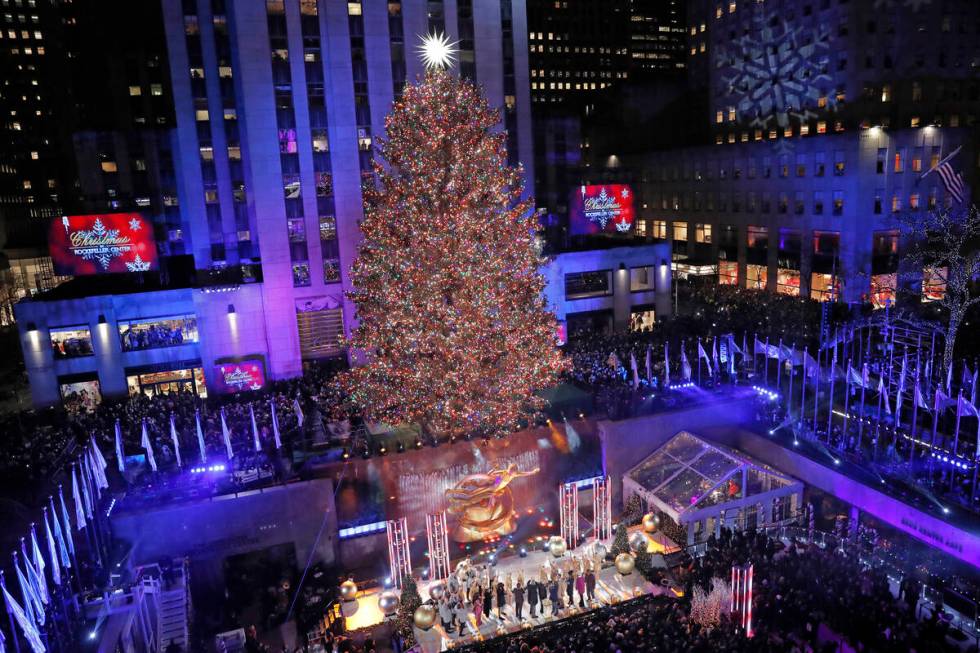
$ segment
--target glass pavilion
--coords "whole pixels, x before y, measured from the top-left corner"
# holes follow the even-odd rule
[[[680,431],[644,460],[627,472],[623,478],[624,501],[636,493],[648,508],[661,513],[661,518],[668,517],[687,533],[687,545],[702,541],[713,533],[717,534],[722,526],[739,529],[777,524],[794,517],[802,502],[803,484],[763,464],[710,443],[686,431]]]

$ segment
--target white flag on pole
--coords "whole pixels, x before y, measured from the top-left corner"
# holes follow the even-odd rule
[[[180,450],[180,444],[175,424],[175,417],[173,413],[170,414],[170,430],[176,461],[178,468],[182,468],[182,462]]]
[[[120,421],[117,419],[115,423],[115,448],[116,452],[118,469],[122,474],[125,470],[125,460],[121,432]]]
[[[83,530],[87,524],[82,496],[80,491],[75,467],[73,465],[72,470],[72,491],[75,507],[76,526],[77,530]]]
[[[32,620],[28,618],[23,609],[10,594],[4,585],[2,589],[8,612],[13,615],[15,620],[21,628],[27,641],[32,649],[33,653],[46,653],[46,649],[44,645],[37,627]]]
[[[142,437],[141,438],[141,445],[145,450],[148,462],[152,471],[157,472],[157,467],[151,441],[148,435],[145,418],[143,418],[141,422]]]
[[[271,420],[272,418],[273,433],[276,449],[280,449],[282,447],[276,409],[274,400],[270,398]]]
[[[205,464],[207,461],[206,448],[205,441],[201,425],[199,410],[195,409],[195,416],[196,430],[199,447],[201,464]]]
[[[230,460],[234,457],[234,453],[231,442],[230,433],[226,421],[224,408],[222,408],[220,414],[222,432],[223,440],[225,445],[228,458]]]
[[[305,417],[301,407],[298,397],[293,399],[293,409],[295,414],[297,418],[298,425],[301,429],[304,425]]]
[[[53,582],[57,585],[61,586],[61,580],[58,549],[52,531],[48,515],[47,507],[45,506],[43,512],[43,517],[45,529],[45,533],[49,558],[51,562],[51,573]]]
[[[253,436],[254,447],[256,452],[261,451],[261,444],[255,416],[253,407],[250,402],[249,407]]]

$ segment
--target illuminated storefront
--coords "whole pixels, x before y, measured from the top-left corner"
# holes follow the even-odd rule
[[[767,278],[768,272],[767,266],[754,264],[746,264],[746,288],[751,289],[763,290],[767,288],[768,282]]]
[[[946,287],[947,267],[941,267],[939,268],[927,267],[923,269],[922,294],[922,302],[931,302],[938,301],[944,298],[946,291]]]
[[[810,298],[819,301],[831,301],[840,296],[839,289],[835,284],[834,275],[825,273],[819,273],[815,272],[811,274],[810,294]]]
[[[91,333],[88,327],[84,325],[79,326],[53,327],[50,331],[50,337],[53,355],[57,359],[64,359],[95,355],[92,346]]]
[[[800,271],[795,269],[777,268],[777,292],[781,294],[792,296],[799,296],[800,292]]]
[[[876,309],[881,309],[890,306],[894,306],[896,299],[896,292],[898,281],[898,277],[897,273],[884,274],[872,275],[871,280],[871,294],[870,298],[872,306]]]
[[[144,372],[127,370],[127,385],[131,396],[142,393],[149,397],[164,394],[173,393],[196,394],[202,398],[207,396],[207,392],[203,370],[198,360],[197,365],[184,368],[159,371],[150,371]]]
[[[720,260],[718,263],[718,281],[719,285],[727,285],[738,286],[738,262],[734,261]]]

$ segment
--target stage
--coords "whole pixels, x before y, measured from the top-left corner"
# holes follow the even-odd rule
[[[475,616],[471,612],[461,636],[455,628],[448,634],[437,617],[436,625],[425,631],[415,628],[416,639],[425,653],[435,653],[457,646],[531,628],[556,620],[623,601],[643,593],[677,596],[680,590],[667,586],[654,585],[646,581],[637,569],[625,576],[618,573],[615,566],[608,562],[597,574],[595,600],[591,606],[580,609],[576,592],[576,604],[552,615],[549,602],[538,606],[537,617],[531,618],[529,602],[525,602],[521,621],[517,620],[512,599],[506,607],[501,618],[497,616],[496,606],[477,629]],[[539,578],[543,568],[550,565],[566,563],[573,558],[593,560],[593,542],[591,542],[567,553],[561,558],[556,558],[548,551],[538,550],[530,552],[524,557],[512,555],[502,558],[492,568],[497,579],[506,583],[508,577],[514,581],[521,575],[524,579]],[[373,628],[385,622],[378,605],[379,591],[361,593],[357,598],[357,610],[348,613],[346,624],[349,629]],[[671,542],[658,533],[650,537],[649,550],[662,551],[673,546]],[[431,581],[419,581],[419,592],[423,601],[430,600],[429,588],[435,583]],[[561,593],[564,601],[565,584],[561,583]],[[607,551],[611,543],[611,539],[603,543]]]

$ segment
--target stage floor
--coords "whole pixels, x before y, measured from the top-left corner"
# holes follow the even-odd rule
[[[435,653],[460,645],[530,628],[558,619],[619,602],[644,593],[677,596],[672,588],[654,585],[646,581],[637,570],[625,577],[617,573],[615,566],[607,566],[597,574],[596,601],[587,608],[569,607],[555,615],[551,614],[550,605],[540,606],[536,617],[530,617],[529,603],[525,603],[522,620],[517,620],[513,603],[506,606],[503,615],[497,617],[496,610],[477,627],[475,618],[471,613],[461,636],[455,628],[448,634],[439,622],[427,631],[416,630],[416,637],[424,653]],[[515,580],[521,573],[525,579],[538,578],[542,568],[558,560],[546,551],[532,551],[526,557],[510,556],[502,558],[495,567],[496,575],[503,580],[509,575]],[[384,618],[377,604],[380,591],[361,593],[357,599],[358,608],[347,616],[346,624],[349,629],[371,628],[383,623]],[[565,558],[591,556],[592,543],[566,553]],[[651,537],[651,550],[661,551],[672,544],[669,540],[657,542]],[[432,582],[419,582],[419,591],[424,601],[429,599],[428,589]],[[605,543],[608,550],[611,540]]]

